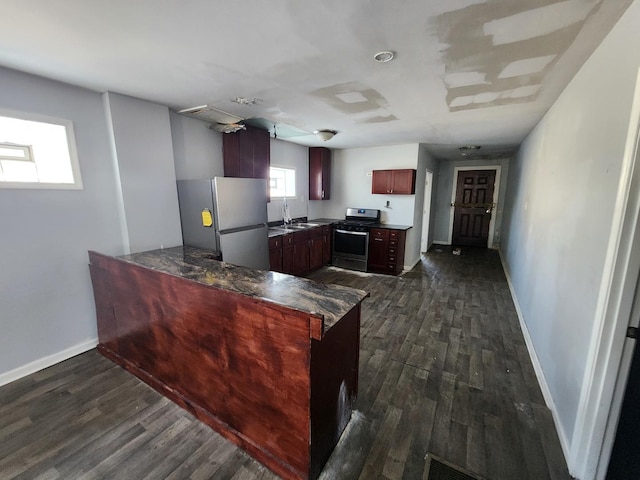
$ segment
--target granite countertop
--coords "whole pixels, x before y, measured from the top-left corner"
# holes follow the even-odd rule
[[[338,222],[340,220],[322,218],[324,219],[316,219],[312,220],[295,222],[292,224],[294,228],[288,228],[282,225],[270,225],[268,233],[268,238],[279,236],[291,234],[303,230],[307,230],[321,226],[329,225],[333,223]],[[302,224],[304,228],[295,228],[296,224]],[[307,226],[312,223],[315,226]]]
[[[319,218],[321,219],[317,219],[309,220],[308,223],[332,224],[345,220],[343,219],[335,219],[323,218]]]
[[[374,228],[385,229],[404,230],[408,230],[414,227],[410,226],[404,225],[382,224],[376,224],[371,226]]]
[[[270,226],[268,234],[269,238],[279,236],[291,234],[301,230],[305,230],[318,227],[313,227],[307,226],[303,228],[295,228],[295,222],[294,227],[289,229],[281,225]],[[303,225],[314,224],[320,226],[334,224],[344,220],[335,219],[321,218],[305,221],[307,222],[299,222]],[[408,225],[401,225],[377,223],[370,226],[373,228],[385,229],[402,230],[406,231],[414,227]]]
[[[303,312],[320,315],[324,318],[324,331],[326,332],[355,306],[369,296],[368,292],[344,286],[325,284],[302,278],[270,271],[257,270],[230,264],[212,259],[215,252],[186,246],[175,247],[124,255],[116,258],[124,261],[221,289],[260,299]]]

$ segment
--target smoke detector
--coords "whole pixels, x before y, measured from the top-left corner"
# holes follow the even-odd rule
[[[395,53],[391,51],[382,51],[374,55],[374,60],[377,62],[381,63],[385,63],[390,61],[395,57]]]

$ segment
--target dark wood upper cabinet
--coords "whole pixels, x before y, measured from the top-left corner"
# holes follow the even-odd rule
[[[270,136],[268,131],[246,125],[246,130],[240,130],[236,132],[223,134],[223,155],[224,173],[225,177],[259,178],[269,179],[270,155]]]
[[[397,170],[374,170],[372,176],[372,194],[415,194],[415,189],[416,169],[399,169]]]
[[[324,147],[309,147],[309,200],[326,200],[330,199],[330,183],[331,161],[331,150]]]

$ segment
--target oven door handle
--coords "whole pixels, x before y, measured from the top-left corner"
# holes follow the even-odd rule
[[[336,229],[335,232],[340,233],[348,234],[350,235],[354,235],[367,236],[368,234],[368,232],[359,232],[349,231],[338,229]]]

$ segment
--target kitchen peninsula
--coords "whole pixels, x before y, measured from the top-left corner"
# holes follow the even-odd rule
[[[98,321],[99,351],[150,385],[242,448],[277,474],[287,479],[316,479],[350,418],[358,387],[360,307],[368,292],[347,287],[323,284],[275,272],[255,270],[213,260],[216,256],[208,251],[183,246],[115,257],[89,251],[90,264]]]

